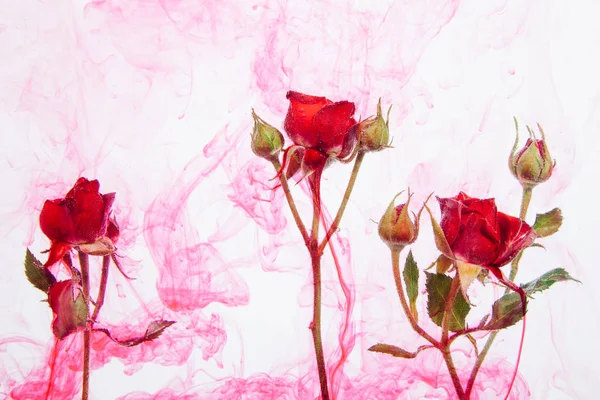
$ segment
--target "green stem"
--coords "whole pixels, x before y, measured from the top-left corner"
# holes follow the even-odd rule
[[[467,399],[472,392],[477,375],[493,343],[499,332],[500,331],[493,331],[490,335],[481,352],[477,358],[469,378],[466,389]],[[532,196],[532,188],[523,188],[522,198],[520,212],[520,219],[525,220]],[[520,252],[511,263],[511,271],[509,277],[509,281],[514,281],[518,272],[518,266],[522,256],[523,250]],[[505,294],[510,290],[507,287]]]
[[[521,220],[525,220],[527,212],[532,196],[532,188],[524,188],[523,190],[521,206],[520,211],[520,216],[519,216]],[[521,251],[517,256],[511,263],[511,270],[509,276],[509,280],[514,281],[518,272],[518,268],[521,257],[522,257],[523,251]]]
[[[450,348],[450,344],[448,339],[449,335],[449,330],[450,318],[454,304],[460,285],[460,279],[457,271],[451,285],[446,302],[442,322],[442,333],[441,344],[442,348],[441,350],[449,372],[458,397],[461,400],[467,399],[453,362]]]
[[[325,365],[321,329],[321,254],[318,250],[318,236],[321,213],[320,202],[320,187],[321,171],[318,171],[309,177],[311,185],[313,205],[313,215],[309,249],[312,267],[314,292],[313,299],[313,320],[310,328],[312,332],[317,364],[322,400],[329,400],[327,377],[327,373]]]
[[[99,290],[94,309],[91,319],[92,323],[96,322],[97,317],[104,302],[107,284],[110,263],[111,259],[111,255],[107,255],[103,257],[103,261],[101,274],[100,285]]]
[[[470,397],[466,394],[463,389],[451,356],[450,347],[451,346],[447,345],[442,349],[442,353],[454,386],[459,400],[466,400]]]
[[[334,220],[328,230],[325,236],[318,249],[319,253],[322,253],[325,247],[328,243],[330,239],[338,228],[342,217],[344,213],[349,200],[357,178],[363,160],[366,153],[363,151],[359,151],[357,155],[349,181],[341,203]]]
[[[280,182],[287,200],[288,204],[293,216],[295,222],[307,247],[309,247],[310,243],[310,239],[307,232],[305,227],[300,217],[289,187],[287,179],[283,170],[279,176]],[[280,173],[281,165],[278,159],[273,159],[272,163],[277,172]]]
[[[446,346],[448,342],[450,317],[452,313],[452,309],[457,294],[460,286],[460,280],[459,275],[457,271],[450,288],[447,300],[446,301],[444,313],[442,321],[442,337],[441,341],[442,345]]]
[[[414,316],[411,312],[405,297],[400,270],[400,264],[399,260],[400,252],[399,250],[391,250],[392,258],[393,273],[397,291],[403,309],[414,331],[431,343],[434,347],[440,348],[440,343],[420,327]]]
[[[520,211],[520,219],[525,220],[528,208],[529,208],[530,200],[531,202],[533,188],[524,188],[523,191],[521,206]]]
[[[83,372],[82,395],[82,400],[88,400],[90,365],[90,324],[88,320],[83,335]],[[81,281],[84,299],[89,313],[89,305],[90,301],[89,294],[89,262],[88,255],[80,251],[79,252],[79,259],[81,271]]]

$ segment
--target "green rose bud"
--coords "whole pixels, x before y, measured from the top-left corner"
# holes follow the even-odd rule
[[[254,127],[251,136],[251,148],[255,155],[270,161],[277,158],[284,145],[284,139],[280,131],[264,121],[252,110],[252,116],[254,120]]]
[[[391,105],[388,110],[387,121],[383,119],[381,107],[381,99],[379,99],[377,110],[377,115],[360,122],[356,127],[356,133],[359,143],[359,148],[364,151],[371,152],[379,151],[389,147],[389,130],[388,126],[389,120],[389,114],[391,110]]]
[[[537,140],[531,128],[527,126],[530,136],[525,145],[521,150],[517,151],[518,137],[518,124],[515,118],[516,133],[516,139],[509,160],[509,167],[512,173],[519,181],[524,188],[530,189],[543,182],[547,181],[551,176],[556,163],[552,158],[547,147],[544,132],[541,126],[538,123],[538,128],[541,134],[542,140]]]
[[[420,215],[423,210],[424,205],[416,216],[413,212],[415,218],[414,223],[409,214],[409,206],[412,195],[409,190],[407,203],[396,206],[394,206],[395,199],[404,192],[402,192],[395,196],[379,222],[378,231],[380,237],[391,249],[401,251],[407,245],[415,242],[418,236]]]

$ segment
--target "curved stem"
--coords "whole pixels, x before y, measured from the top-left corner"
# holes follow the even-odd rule
[[[83,372],[82,395],[82,400],[88,400],[90,365],[90,324],[88,320],[83,335]],[[81,271],[81,280],[85,304],[89,313],[89,304],[90,300],[89,295],[89,264],[88,255],[80,251],[79,252],[79,259]]]
[[[103,261],[101,275],[99,290],[94,309],[91,319],[92,323],[96,322],[97,317],[104,302],[105,296],[111,258],[110,254],[103,257]]]
[[[404,312],[408,319],[411,326],[415,332],[428,341],[437,348],[440,348],[440,343],[434,338],[421,328],[411,312],[405,297],[404,290],[400,273],[400,265],[399,261],[400,251],[396,250],[391,250],[392,258],[392,262],[394,279],[399,298]]]
[[[325,236],[318,249],[319,253],[322,253],[325,247],[328,243],[330,239],[338,228],[342,217],[349,200],[351,194],[353,189],[363,160],[366,153],[363,151],[359,151],[355,160],[354,166],[345,192],[341,203],[335,218],[328,230]]]
[[[283,171],[279,176],[280,182],[287,200],[288,204],[293,216],[295,222],[307,247],[309,247],[310,243],[310,239],[307,232],[305,227],[300,217],[289,187],[287,179]],[[281,168],[281,164],[277,159],[273,159],[272,163],[277,172],[279,173]]]
[[[466,389],[467,398],[471,394],[478,373],[493,343],[499,332],[500,331],[493,331],[490,335],[481,352],[477,358],[469,378]],[[532,196],[532,188],[523,188],[522,198],[520,212],[520,219],[525,220]],[[509,281],[514,281],[518,271],[518,266],[524,250],[522,250],[515,258],[511,264],[511,271],[509,277]],[[505,294],[510,290],[507,287]]]
[[[313,320],[310,328],[312,333],[317,363],[322,400],[329,400],[329,396],[327,378],[327,374],[324,357],[321,328],[321,254],[318,250],[318,236],[321,213],[320,200],[320,187],[321,171],[316,171],[309,178],[309,182],[312,190],[313,210],[313,215],[309,248],[313,277]]]

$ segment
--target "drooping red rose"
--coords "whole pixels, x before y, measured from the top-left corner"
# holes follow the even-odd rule
[[[525,222],[520,219],[497,211],[494,199],[483,199],[471,198],[461,191],[455,198],[437,198],[441,208],[441,220],[440,225],[454,258],[469,263],[494,269],[504,266],[514,259],[522,249],[532,244],[536,237],[535,231]]]
[[[115,193],[99,194],[99,182],[95,180],[89,181],[85,178],[79,178],[73,187],[63,199],[46,200],[40,215],[40,226],[43,232],[51,241],[50,255],[44,266],[50,266],[57,262],[74,246],[82,246],[82,251],[96,255],[114,251],[112,240],[118,238],[118,229],[114,223],[110,230],[110,237],[106,236]]]

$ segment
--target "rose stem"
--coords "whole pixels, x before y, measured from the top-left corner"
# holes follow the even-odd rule
[[[82,396],[82,400],[88,400],[90,365],[90,329],[89,322],[87,322],[83,335],[83,373]],[[81,276],[84,300],[89,313],[89,264],[88,255],[80,251],[79,252],[79,259],[81,270]]]
[[[97,317],[104,302],[109,271],[109,267],[111,258],[110,254],[103,257],[103,261],[101,275],[99,291],[97,297],[95,306],[94,311],[91,318],[92,324],[96,321]]]
[[[313,204],[313,215],[309,249],[311,260],[313,276],[314,293],[313,300],[313,320],[310,328],[312,332],[317,362],[322,400],[329,400],[327,376],[325,365],[321,332],[321,255],[318,249],[318,238],[319,224],[321,215],[320,196],[320,183],[322,170],[317,170],[308,178],[311,187]]]
[[[449,333],[450,316],[452,312],[452,308],[460,286],[460,279],[457,271],[451,285],[445,307],[442,323],[442,327],[441,350],[454,386],[459,399],[463,400],[468,398],[465,394],[452,359],[448,337]]]
[[[305,227],[300,217],[293,198],[290,191],[287,179],[283,171],[279,176],[280,182],[286,197],[289,207],[291,211],[296,224],[301,234],[307,248],[309,248],[310,244],[310,239],[308,235]],[[278,159],[274,158],[271,161],[276,171],[279,173],[281,168],[281,165]]]
[[[520,213],[520,219],[525,220],[528,208],[531,200],[532,194],[532,188],[524,188],[523,191],[521,206]],[[523,252],[521,251],[513,261],[511,264],[511,271],[509,276],[509,280],[514,281],[515,278],[518,272],[518,265],[522,256]]]
[[[471,373],[469,379],[466,389],[467,396],[469,396],[473,389],[477,374],[481,367],[487,354],[489,351],[499,331],[493,331],[490,335],[481,352],[477,358]],[[524,188],[523,191],[520,212],[520,219],[525,220],[532,195],[532,188]],[[511,270],[509,279],[512,281],[514,280],[518,271],[518,265],[523,254],[523,250],[520,252],[511,264]],[[505,294],[509,291],[506,288]]]
[[[420,327],[415,319],[413,314],[411,313],[405,297],[400,272],[400,261],[399,263],[400,250],[392,250],[391,253],[392,257],[393,273],[397,291],[403,309],[414,331],[422,337],[428,341],[437,348],[440,348],[440,343]]]
[[[337,229],[349,200],[351,194],[353,189],[363,160],[366,153],[363,151],[359,151],[357,155],[349,181],[341,203],[334,220],[328,230],[323,240],[319,246],[318,249],[319,254],[321,254],[328,243],[330,239]]]

